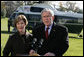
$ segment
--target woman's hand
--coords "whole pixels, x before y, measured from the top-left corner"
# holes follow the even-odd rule
[[[34,50],[30,50],[29,55],[34,54],[36,52]]]
[[[49,52],[44,55],[45,56],[55,56],[55,54],[50,52]]]
[[[30,50],[29,55],[30,56],[41,56],[34,51],[34,50]]]

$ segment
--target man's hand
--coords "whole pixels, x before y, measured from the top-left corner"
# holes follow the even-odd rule
[[[55,56],[55,54],[50,52],[49,52],[44,55],[45,56]]]

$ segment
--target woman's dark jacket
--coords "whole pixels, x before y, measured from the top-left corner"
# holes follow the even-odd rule
[[[11,51],[11,56],[17,56],[23,54],[28,54],[31,48],[32,35],[28,33],[27,33],[24,35],[20,35],[19,32],[14,33],[13,35],[9,36],[9,38],[3,51],[3,56],[8,56]]]

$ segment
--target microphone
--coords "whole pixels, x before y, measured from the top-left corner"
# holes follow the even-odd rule
[[[39,47],[40,49],[44,41],[44,39],[41,39],[39,43]]]
[[[39,40],[36,39],[38,38],[33,38],[32,45],[31,44],[32,47],[35,51],[37,54],[38,49],[41,48],[44,41],[44,39],[42,38]]]
[[[30,46],[34,47],[36,45],[37,39],[38,38],[34,38],[32,42],[32,45]]]
[[[33,44],[34,44],[38,41],[37,40],[35,37],[33,40]]]

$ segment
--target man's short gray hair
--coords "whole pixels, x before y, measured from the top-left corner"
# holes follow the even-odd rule
[[[41,11],[41,15],[42,17],[42,13],[45,12],[49,11],[52,16],[54,16],[54,12],[50,9],[49,8],[45,8]]]

